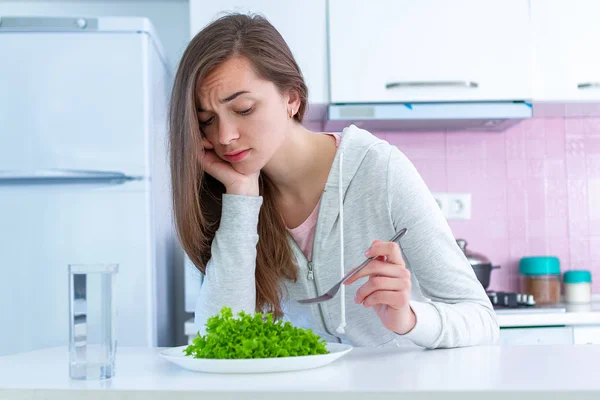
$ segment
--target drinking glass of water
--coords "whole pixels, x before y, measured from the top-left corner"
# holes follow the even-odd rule
[[[115,286],[118,264],[69,264],[69,317],[70,321],[69,338],[69,368],[70,378],[86,380],[111,378],[115,372],[115,357],[117,344],[116,337],[116,317]]]

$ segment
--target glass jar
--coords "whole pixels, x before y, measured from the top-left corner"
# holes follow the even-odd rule
[[[520,260],[519,270],[521,277],[522,293],[533,295],[536,304],[554,304],[560,301],[561,288],[560,265],[559,259],[555,257],[546,256],[542,257],[525,257]]]
[[[568,303],[575,303],[582,304],[591,302],[592,294],[592,290],[591,286],[592,278],[590,271],[586,270],[572,270],[564,273],[563,277],[565,293],[565,301]]]

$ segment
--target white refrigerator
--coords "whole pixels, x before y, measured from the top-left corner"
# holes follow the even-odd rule
[[[167,150],[167,110],[172,76],[159,41],[149,20],[142,18],[58,18],[4,17],[0,15],[0,356],[68,343],[68,263],[119,263],[116,287],[118,346],[173,346],[175,294],[173,280],[174,262],[183,258],[173,228]]]

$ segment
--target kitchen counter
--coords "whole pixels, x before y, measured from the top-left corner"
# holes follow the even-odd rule
[[[559,304],[554,306],[525,309],[506,309],[496,310],[498,321],[500,328],[517,327],[556,326],[600,326],[600,301],[596,300],[590,304],[579,305]]]
[[[597,378],[596,366],[600,357],[600,345],[524,346],[510,347],[492,346],[442,350],[367,348],[357,348],[344,357],[327,366],[315,369],[288,373],[243,375],[206,374],[187,371],[158,357],[158,348],[119,348],[117,353],[116,376],[106,381],[73,381],[68,378],[68,350],[63,347],[0,357],[0,399],[141,399],[145,400],[164,399],[281,399],[283,395],[288,400],[313,398],[342,399],[397,399],[401,398],[436,399],[507,399],[546,399],[551,392],[551,399],[572,399],[575,392],[577,399],[597,399],[600,394],[600,382]]]

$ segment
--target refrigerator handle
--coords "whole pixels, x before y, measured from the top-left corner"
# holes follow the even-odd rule
[[[64,17],[42,17],[38,16],[24,17],[18,17],[2,16],[0,19],[0,31],[40,32],[53,31],[96,31],[98,28],[98,18]]]
[[[47,170],[25,171],[4,171],[0,170],[0,185],[35,184],[63,184],[86,183],[121,184],[131,181],[142,180],[142,177],[133,176],[129,176],[121,172],[86,170],[52,169]]]

